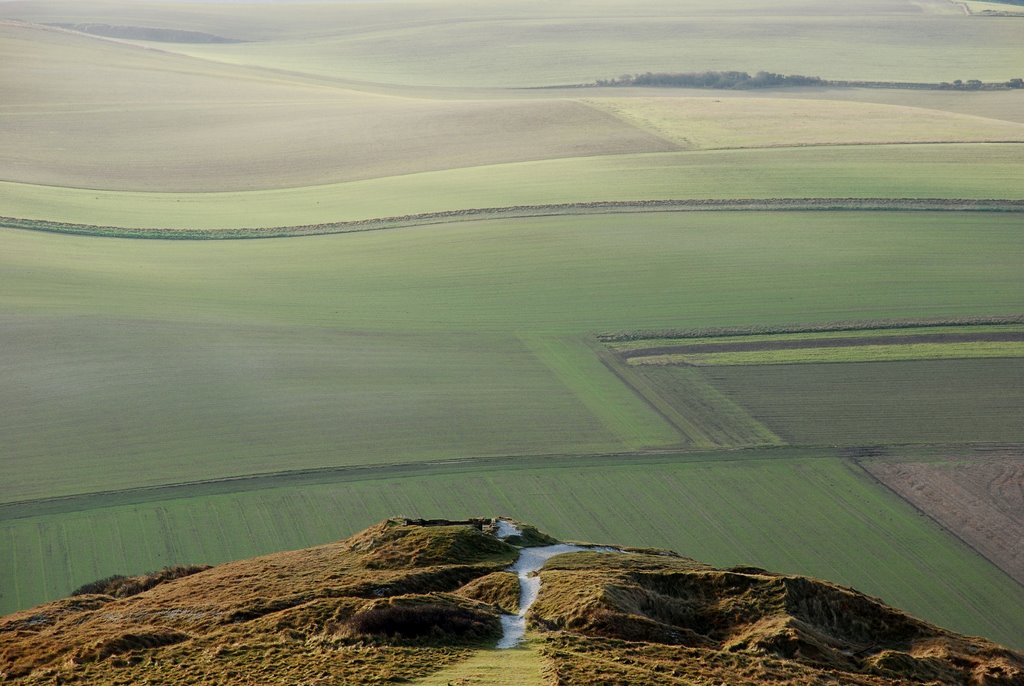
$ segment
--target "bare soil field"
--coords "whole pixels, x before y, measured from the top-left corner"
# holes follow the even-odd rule
[[[1020,583],[1024,584],[1024,495],[1024,450],[1017,448],[1000,451],[990,456],[915,462],[872,460],[863,462],[861,466],[892,490],[964,541]]]

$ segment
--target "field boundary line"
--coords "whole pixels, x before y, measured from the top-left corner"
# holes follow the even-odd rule
[[[839,321],[822,324],[793,323],[770,326],[715,327],[691,329],[639,330],[597,333],[595,338],[603,343],[643,342],[649,340],[675,340],[770,335],[882,331],[916,328],[946,328],[1024,324],[1024,313],[986,316],[972,316],[957,318],[913,318]]]
[[[638,430],[633,421],[624,421],[622,413],[630,410],[623,399],[613,397],[606,392],[611,388],[602,388],[602,381],[597,375],[599,370],[608,373],[606,378],[616,391],[622,392],[622,380],[612,372],[600,357],[600,352],[595,346],[605,349],[588,336],[549,336],[526,334],[516,334],[518,338],[597,419],[622,442],[624,449],[635,450],[667,449],[682,447],[676,427],[657,412],[653,413],[666,432],[665,440],[659,440],[645,430]],[[650,404],[642,399],[636,398],[632,388],[626,386],[623,398],[627,397],[646,414],[651,410]],[[584,364],[594,364],[591,370],[584,370]],[[592,393],[596,390],[601,394],[600,398]],[[579,356],[572,354],[577,350],[581,352]]]
[[[684,446],[688,442],[693,448],[704,449],[714,449],[715,443],[667,402],[652,388],[645,389],[641,386],[648,386],[646,380],[640,379],[634,371],[618,364],[614,354],[608,349],[596,345],[592,347],[599,361],[624,385],[677,432]]]
[[[814,198],[664,199],[584,202],[459,209],[375,218],[290,226],[201,229],[161,227],[147,228],[122,227],[0,216],[0,227],[88,236],[147,239],[191,240],[276,238],[362,232],[461,222],[568,215],[621,214],[657,212],[718,211],[915,211],[1024,213],[1024,199],[866,198]]]
[[[670,346],[664,345],[648,348],[638,348],[621,351],[620,356],[626,359],[656,355],[713,352],[758,352],[764,350],[796,350],[808,348],[840,348],[861,347],[888,344],[899,345],[934,342],[938,343],[1013,342],[1024,342],[1024,331],[1010,331],[1012,332],[915,334],[862,336],[842,338],[820,338],[776,340],[749,342],[709,343],[693,343]]]

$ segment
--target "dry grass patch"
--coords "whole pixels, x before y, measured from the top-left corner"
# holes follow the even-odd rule
[[[458,593],[468,598],[488,603],[493,605],[506,614],[516,614],[519,610],[520,583],[516,575],[510,572],[496,572],[475,580],[460,589]]]
[[[654,554],[610,555],[604,563],[577,554],[553,559],[543,572],[541,594],[529,617],[549,632],[546,651],[562,684],[608,683],[653,684],[669,683],[790,684],[834,683],[857,684],[960,683],[1015,684],[1024,674],[1024,659],[994,644],[958,636],[920,621],[856,591],[811,578],[781,575],[750,568],[716,570],[687,559]]]
[[[504,568],[516,558],[514,549],[472,525],[419,527],[390,519],[344,542],[228,564],[169,581],[124,599],[95,593],[61,600],[0,619],[0,673],[20,683],[47,683],[70,678],[97,684],[119,683],[224,684],[254,680],[264,683],[313,683],[322,678],[329,683],[374,683],[422,676],[470,654],[470,649],[493,641],[499,632],[497,608],[451,593],[475,579]]]

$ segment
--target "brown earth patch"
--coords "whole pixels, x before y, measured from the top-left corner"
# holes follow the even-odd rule
[[[952,457],[941,461],[913,462],[872,460],[863,462],[862,467],[892,490],[957,536],[1020,583],[1024,584],[1024,509],[1024,450],[1018,448],[1000,452],[990,457],[973,456],[970,460]]]
[[[1024,341],[1024,332],[958,333],[941,333],[867,336],[859,337],[781,340],[744,341],[721,343],[699,343],[665,346],[623,351],[619,354],[626,359],[668,354],[765,351],[774,350],[858,347],[872,345],[903,345],[921,343],[946,343]]]

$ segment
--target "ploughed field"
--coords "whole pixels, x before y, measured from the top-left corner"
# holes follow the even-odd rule
[[[467,516],[499,510],[559,534],[672,548],[717,565],[751,564],[848,583],[935,622],[1021,647],[1024,586],[1002,525],[1019,520],[1019,501],[984,484],[1019,481],[1024,410],[1024,237],[1024,92],[812,88],[759,91],[551,88],[644,71],[767,70],[843,79],[904,81],[1005,80],[1023,75],[1018,18],[971,14],[946,2],[764,3],[633,3],[628,17],[613,3],[528,3],[502,9],[436,1],[404,4],[397,22],[392,3],[174,5],[19,1],[0,4],[0,401],[0,612],[25,608],[97,578],[179,564],[206,564],[335,540],[386,516]]]

